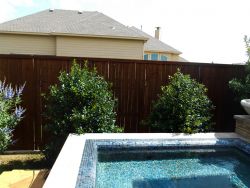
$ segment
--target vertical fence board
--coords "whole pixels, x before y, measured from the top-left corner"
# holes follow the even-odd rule
[[[0,79],[6,81],[6,83],[11,83],[13,87],[20,86],[26,82],[26,85],[23,92],[22,101],[23,99],[22,105],[26,110],[24,117],[19,125],[15,127],[14,134],[14,138],[13,136],[14,144],[9,149],[34,149],[34,119],[33,119],[35,111],[34,110],[35,105],[34,100],[35,99],[33,89],[34,85],[33,76],[34,78],[33,69],[32,57],[26,57],[21,59],[13,57],[6,57],[0,58]]]

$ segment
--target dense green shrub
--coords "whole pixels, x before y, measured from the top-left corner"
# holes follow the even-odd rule
[[[206,95],[207,90],[204,85],[197,82],[188,75],[184,75],[178,70],[173,76],[169,78],[170,83],[166,86],[162,87],[162,93],[159,97],[158,101],[156,101],[154,105],[151,113],[147,122],[151,127],[153,132],[181,132],[188,133],[205,132],[211,130],[211,120],[212,116],[211,111],[213,107],[212,103]]]
[[[21,97],[24,87],[24,85],[18,88],[14,89],[13,89],[11,85],[9,85],[4,82],[0,81],[0,153],[6,150],[9,145],[12,141],[12,133],[15,127],[20,121],[25,110],[20,106],[21,101]]]
[[[86,64],[82,67],[74,61],[69,74],[64,71],[60,73],[59,80],[59,84],[50,87],[50,91],[46,98],[45,115],[47,123],[46,127],[51,136],[51,140],[47,146],[45,152],[46,157],[53,160],[56,157],[69,133],[74,133],[78,134],[85,133],[119,132],[121,132],[121,129],[115,125],[116,114],[114,111],[115,102],[109,85],[102,77],[98,75],[96,70],[90,70]]]
[[[246,46],[246,50],[248,58],[245,67],[246,73],[246,77],[243,79],[239,79],[235,78],[230,81],[229,82],[229,88],[232,89],[235,95],[236,102],[237,101],[239,101],[243,99],[249,99],[250,97],[250,38],[246,38],[248,37],[246,35],[244,39]]]

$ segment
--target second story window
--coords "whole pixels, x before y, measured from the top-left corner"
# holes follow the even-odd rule
[[[168,59],[166,55],[161,55],[161,61],[167,61]]]
[[[151,55],[151,60],[158,60],[158,54],[154,53],[152,54]]]
[[[144,55],[144,60],[149,60],[149,55],[147,54]]]

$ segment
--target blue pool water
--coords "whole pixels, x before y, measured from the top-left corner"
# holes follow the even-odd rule
[[[137,148],[132,150],[129,149],[125,150],[120,149],[110,150],[98,150],[96,169],[96,187],[99,188],[168,188],[186,188],[190,187],[194,188],[202,187],[206,188],[217,187],[239,188],[250,187],[250,159],[248,155],[235,148],[225,148],[181,149],[146,150]]]

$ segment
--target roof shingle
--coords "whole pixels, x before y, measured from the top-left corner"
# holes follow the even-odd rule
[[[103,14],[99,12],[84,11],[79,13],[79,11],[54,9],[53,11],[47,10],[42,11],[37,13],[26,16],[0,24],[0,32],[15,32],[49,34],[62,34],[75,35],[98,36],[103,37],[101,36],[116,38],[127,38],[143,40],[147,40],[147,38],[134,31],[130,28]]]

